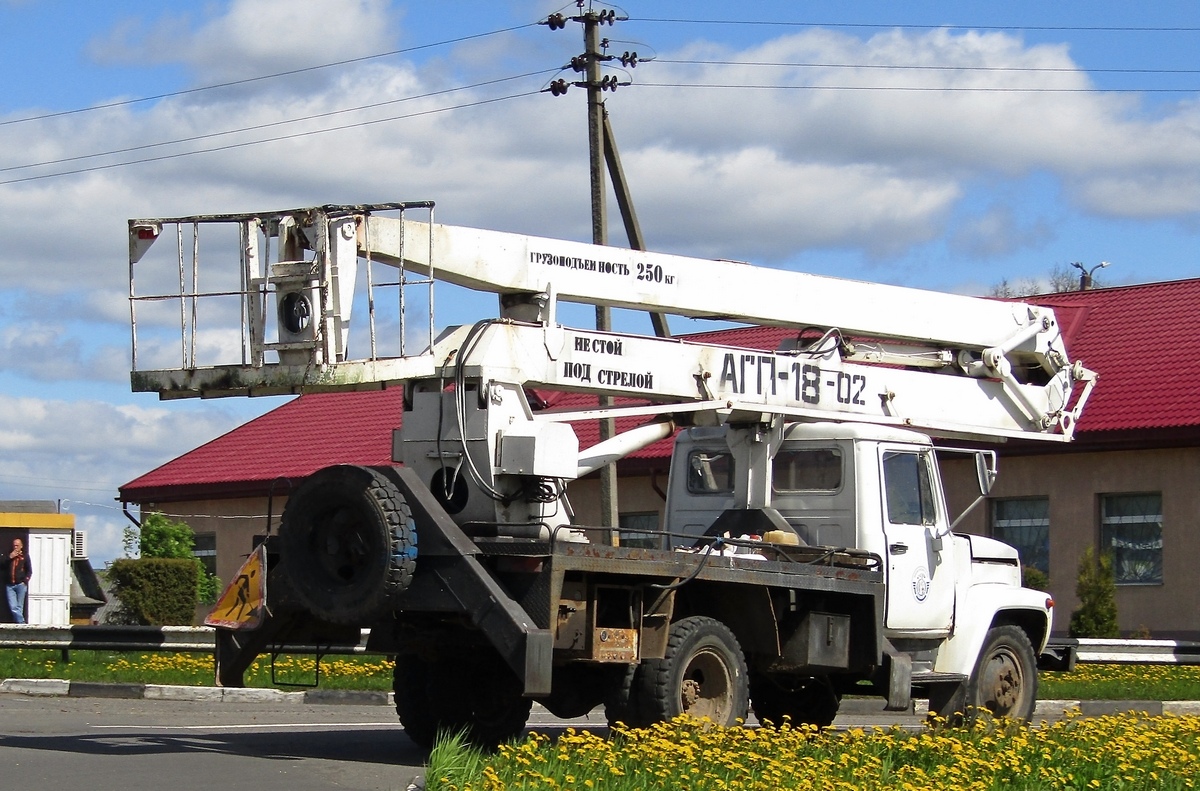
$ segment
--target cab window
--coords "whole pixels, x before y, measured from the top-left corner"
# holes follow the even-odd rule
[[[688,455],[687,489],[692,494],[728,494],[734,491],[734,463],[731,453],[695,450]]]
[[[792,492],[836,492],[842,487],[842,456],[837,448],[816,448],[814,449],[782,450],[778,452],[772,462],[772,487],[775,492],[785,493]]]
[[[888,451],[883,454],[883,465],[888,519],[893,524],[932,525],[936,523],[936,510],[929,464],[925,455],[911,452]]]

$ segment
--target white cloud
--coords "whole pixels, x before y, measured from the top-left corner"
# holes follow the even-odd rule
[[[729,256],[729,238],[737,238],[742,255],[751,259],[780,260],[803,248],[843,246],[854,240],[874,255],[894,253],[935,236],[941,218],[958,196],[958,188],[952,180],[906,176],[878,164],[831,164],[789,161],[768,148],[756,147],[720,156],[704,156],[662,149],[640,151],[628,158],[635,171],[656,173],[658,177],[643,193],[651,210],[645,213],[656,243],[710,257]],[[704,234],[696,233],[699,220],[704,219]],[[688,190],[677,190],[680,184],[688,184]]]
[[[340,0],[335,5],[319,0],[235,0],[197,24],[190,14],[160,16],[151,26],[137,19],[126,19],[106,36],[95,40],[89,51],[99,62],[185,63],[206,81],[222,81],[256,76],[377,53],[392,47],[388,32],[396,27],[385,0]],[[319,81],[321,72],[310,72],[297,86]]]
[[[886,257],[944,234],[949,211],[976,180],[1056,174],[1067,196],[1085,210],[1112,217],[1188,219],[1200,213],[1200,123],[1195,106],[1182,105],[1151,119],[1130,96],[1087,92],[1091,82],[1062,45],[1028,45],[1007,33],[887,32],[865,40],[821,29],[771,40],[743,51],[695,44],[670,58],[862,64],[860,68],[723,67],[651,62],[633,74],[641,82],[819,85],[858,88],[897,86],[955,89],[989,86],[1082,89],[1080,93],[866,90],[697,90],[644,87],[625,89],[607,99],[647,235],[663,246],[731,257],[785,259],[806,248],[844,247]],[[86,285],[116,296],[123,286],[125,217],[247,210],[326,202],[434,198],[445,221],[556,235],[586,236],[586,170],[582,155],[581,91],[564,98],[539,97],[64,179],[0,188],[0,232],[14,243],[1,268],[12,283],[33,282],[43,290],[51,272],[62,290]],[[230,94],[217,92],[161,101],[150,110],[113,110],[78,120],[20,125],[25,140],[0,155],[6,165],[282,120],[413,95],[471,78],[455,75],[455,62],[443,59],[419,70],[407,62],[378,62],[333,72],[298,92],[272,82]],[[226,12],[194,26],[175,20],[160,30],[138,32],[136,56],[186,63],[210,81],[231,62],[260,73],[283,64],[320,61],[326,48],[346,45],[350,54],[386,48],[377,31],[394,29],[381,2],[345,3],[326,25],[281,0],[236,0]],[[445,107],[459,96],[416,100],[376,110],[237,137],[232,140]],[[883,64],[1039,69],[1060,71],[879,70],[864,67]],[[246,20],[273,20],[292,16],[287,35],[264,37]],[[56,218],[52,233],[30,233],[25,216]],[[115,298],[104,312],[120,314]]]
[[[60,485],[65,489],[76,488],[110,490],[115,497],[116,487],[160,464],[227,431],[245,418],[235,410],[179,404],[167,406],[114,405],[95,401],[67,401],[0,395],[0,482],[10,488],[28,480]],[[263,401],[260,405],[263,410],[274,405]]]
[[[1022,226],[1013,210],[1006,206],[993,206],[983,214],[969,219],[953,232],[949,241],[950,249],[954,252],[976,258],[991,258],[1010,254],[1024,248],[1039,249],[1055,237],[1054,230],[1047,221],[1041,220]]]
[[[860,68],[662,65],[637,71],[636,77],[652,83],[792,85],[794,90],[633,89],[621,114],[638,145],[734,152],[754,140],[771,147],[784,160],[877,166],[881,178],[898,173],[963,182],[979,175],[1017,177],[1045,169],[1063,180],[1071,195],[1089,210],[1110,216],[1177,218],[1199,212],[1195,184],[1200,182],[1200,131],[1195,104],[1182,104],[1156,117],[1145,116],[1133,95],[1092,92],[1089,76],[1072,61],[1065,45],[1028,46],[1008,34],[886,32],[864,41],[847,35],[818,30],[779,38],[741,53],[702,45],[670,56],[673,60],[731,60],[782,63],[860,64]],[[1106,186],[1115,177],[1122,183],[1122,201],[1108,198]],[[937,70],[875,69],[880,64],[932,66]],[[808,86],[837,86],[846,90],[819,90]]]

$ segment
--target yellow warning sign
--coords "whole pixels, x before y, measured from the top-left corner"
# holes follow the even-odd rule
[[[236,576],[226,588],[204,621],[205,625],[234,630],[252,630],[261,626],[265,612],[267,559],[265,545],[260,544],[240,568]]]

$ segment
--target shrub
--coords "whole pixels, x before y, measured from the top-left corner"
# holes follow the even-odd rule
[[[1090,546],[1084,552],[1079,562],[1076,593],[1081,605],[1071,615],[1069,633],[1071,637],[1119,638],[1119,631],[1115,598],[1115,576],[1111,554],[1103,553],[1097,559]]]
[[[1048,575],[1037,568],[1032,566],[1024,566],[1022,570],[1022,583],[1023,587],[1041,591],[1048,591],[1049,583]]]
[[[147,625],[192,625],[195,611],[198,571],[199,565],[191,558],[155,558],[133,559],[123,558],[114,561],[108,571],[113,590],[121,604],[121,613],[116,617],[120,622]]]
[[[152,512],[144,518],[138,530],[126,526],[124,537],[124,546],[127,555],[132,555],[135,546],[141,558],[168,558],[193,560],[197,567],[197,584],[193,603],[214,604],[221,592],[220,579],[207,571],[199,559],[193,556],[195,531],[184,521],[173,521],[160,512]]]

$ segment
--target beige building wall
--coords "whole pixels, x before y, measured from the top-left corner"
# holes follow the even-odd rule
[[[663,513],[665,501],[654,489],[651,476],[621,477],[618,483],[618,514],[647,513],[653,512],[658,514],[659,528],[663,525]],[[583,525],[600,525],[599,478],[595,476],[573,481],[568,488],[568,497],[575,514],[575,523]],[[658,480],[659,486],[666,492],[666,475],[661,475]]]
[[[1117,586],[1118,623],[1124,635],[1146,628],[1156,638],[1200,639],[1200,576],[1195,563],[1200,554],[1200,451],[1196,448],[1091,452],[1001,457],[999,475],[991,496],[997,498],[1041,496],[1050,498],[1050,591],[1057,602],[1055,630],[1065,634],[1072,610],[1078,607],[1075,588],[1079,558],[1087,547],[1096,547],[1100,541],[1101,495],[1113,494],[1162,493],[1163,577],[1162,584]],[[969,504],[975,492],[973,465],[958,460],[943,464],[950,510],[956,514]],[[990,535],[991,509],[985,502],[958,527],[964,532]]]
[[[267,534],[267,497],[216,499],[176,502],[160,505],[148,504],[142,508],[142,515],[158,510],[171,519],[186,522],[197,535],[212,534],[216,535],[216,573],[224,586],[236,576],[237,571],[255,546],[255,537]],[[271,504],[273,529],[277,531],[286,497],[275,496]]]

